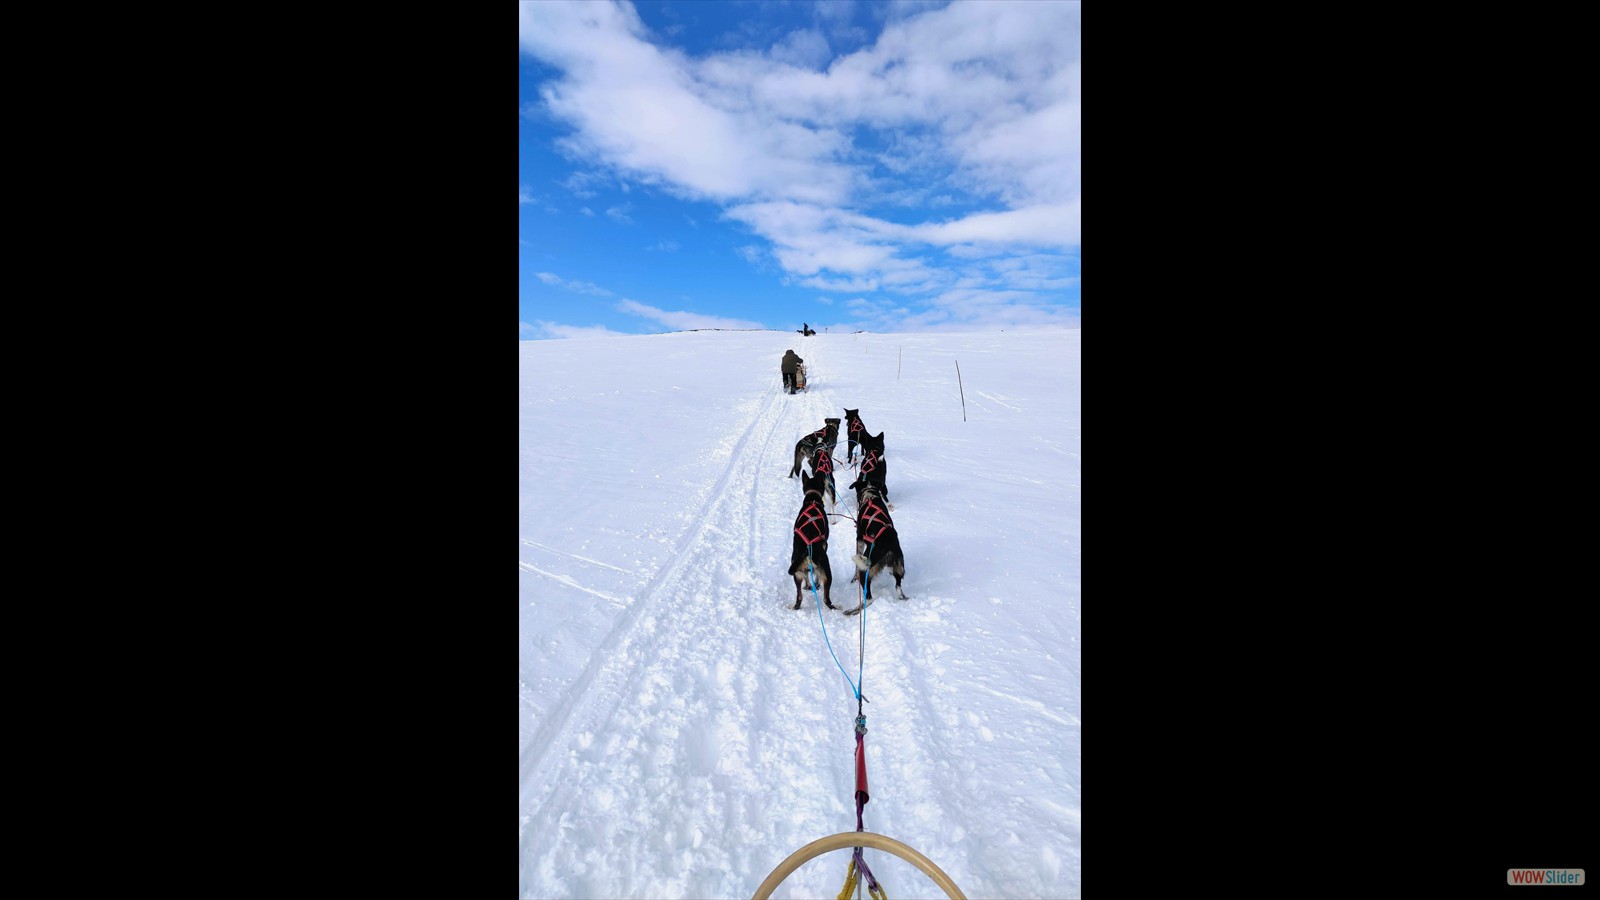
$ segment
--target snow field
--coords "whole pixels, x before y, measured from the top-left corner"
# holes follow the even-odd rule
[[[796,612],[787,566],[800,480],[786,478],[796,440],[855,407],[872,433],[885,432],[889,491],[907,560],[906,601],[897,600],[887,573],[874,585],[875,601],[860,618],[823,610],[834,652],[854,679],[864,617],[867,768],[872,795],[864,814],[866,829],[898,838],[935,861],[969,896],[1072,897],[1080,895],[1080,442],[1079,332],[802,336],[770,332],[704,332],[520,344],[519,447],[519,897],[745,897],[788,854],[819,837],[854,829],[854,696],[824,643],[811,593]],[[807,862],[778,888],[777,897],[833,896],[843,883],[847,851]],[[888,854],[868,852],[868,863],[892,897],[944,896],[920,871]],[[836,606],[854,607],[852,521],[838,519],[829,544]],[[781,393],[777,360],[789,346],[807,360],[811,389],[794,397]],[[840,470],[838,512],[854,514],[853,470]],[[968,422],[963,422],[953,363],[960,359]]]

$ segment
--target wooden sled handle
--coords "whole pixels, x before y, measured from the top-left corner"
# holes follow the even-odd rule
[[[813,841],[796,851],[780,863],[759,886],[753,896],[753,900],[768,900],[775,889],[800,865],[824,853],[845,848],[864,847],[888,852],[911,863],[929,877],[953,900],[966,900],[965,896],[950,878],[937,866],[916,850],[892,838],[872,832],[844,832]]]

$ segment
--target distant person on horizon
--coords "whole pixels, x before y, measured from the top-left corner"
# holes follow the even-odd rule
[[[784,386],[788,394],[796,394],[795,382],[797,367],[803,363],[803,359],[797,356],[792,349],[788,349],[781,361],[781,368]]]

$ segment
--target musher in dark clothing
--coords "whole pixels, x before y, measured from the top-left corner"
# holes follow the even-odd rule
[[[787,393],[793,395],[796,391],[795,384],[797,367],[804,362],[802,358],[798,357],[792,349],[786,351],[781,363],[781,367],[784,386]]]

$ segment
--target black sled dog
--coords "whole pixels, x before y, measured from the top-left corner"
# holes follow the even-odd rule
[[[809,461],[811,474],[825,476],[825,485],[824,490],[828,508],[830,514],[837,504],[837,498],[833,467],[835,461],[831,454],[832,447],[819,445],[813,452]]]
[[[796,594],[793,610],[801,608],[803,590],[808,584],[808,571],[813,570],[825,604],[829,609],[837,609],[831,602],[830,592],[832,576],[828,556],[829,525],[827,516],[820,506],[827,477],[819,475],[801,475],[804,491],[801,508],[794,522],[791,560],[788,572],[794,579]]]
[[[862,457],[859,470],[861,478],[874,485],[883,504],[890,510],[895,509],[889,501],[886,483],[886,465],[884,459],[884,441],[885,433],[881,432],[875,437],[866,434],[864,430],[858,441],[861,447]]]
[[[860,442],[862,436],[866,434],[863,424],[859,416],[859,410],[845,409],[845,415],[844,419],[847,444],[847,464],[851,463],[857,446]]]
[[[825,418],[825,427],[804,437],[795,445],[793,465],[788,477],[794,477],[801,472],[802,463],[813,457],[819,448],[830,453],[836,443],[840,419],[836,418]]]
[[[897,530],[878,491],[878,486],[863,474],[851,486],[857,493],[856,550],[852,558],[856,571],[850,582],[864,581],[863,607],[872,599],[871,585],[886,567],[894,576],[896,594],[901,600],[910,599],[903,591],[902,584],[905,573],[905,561]]]

